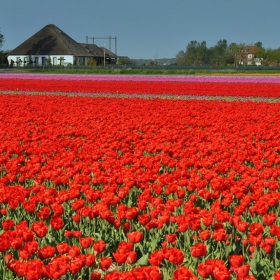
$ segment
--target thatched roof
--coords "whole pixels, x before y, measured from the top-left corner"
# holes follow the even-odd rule
[[[83,47],[90,53],[96,57],[103,57],[104,55],[103,50],[100,49],[97,45],[93,44],[80,43],[81,46]]]
[[[94,55],[89,52],[82,46],[53,24],[49,24],[44,27],[24,42],[9,53],[9,55],[27,55],[25,56],[34,55],[63,55],[84,56],[89,57]]]
[[[109,57],[116,57],[116,54],[115,54],[109,50],[105,48],[105,55]],[[104,52],[104,47],[99,47],[102,51],[103,54]]]
[[[97,57],[103,57],[104,55],[104,47],[98,47],[97,45],[93,44],[80,43],[81,47],[82,46],[90,53],[94,56]],[[105,48],[105,55],[106,57],[110,57],[112,58],[117,56],[112,52],[109,50]]]

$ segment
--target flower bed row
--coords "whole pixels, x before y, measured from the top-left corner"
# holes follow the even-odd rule
[[[280,105],[267,103],[211,101],[190,101],[101,98],[37,95],[15,95],[1,94],[0,99],[0,218],[1,222],[0,249],[3,257],[1,263],[2,279],[9,279],[18,276],[29,280],[40,279],[123,279],[249,279],[280,279],[279,247],[280,243],[279,199],[280,167]]]
[[[280,87],[276,84],[239,84],[235,83],[233,84],[227,83],[223,84],[219,83],[188,83],[166,82],[162,83],[154,82],[147,82],[103,81],[68,81],[46,80],[3,80],[0,86],[0,90],[34,91],[45,92],[69,92],[98,93],[126,93],[130,94],[134,93],[141,94],[159,94],[182,95],[189,95],[187,94],[202,96],[202,95],[217,96],[248,96],[271,97],[280,97]]]
[[[268,77],[257,80],[249,77],[239,78],[203,77],[184,77],[180,79],[175,77],[167,76],[163,78],[153,76],[144,80],[143,76],[134,76],[124,77],[109,75],[105,76],[97,75],[88,76],[84,75],[83,76],[73,75],[68,77],[62,75],[55,78],[53,75],[12,75],[0,75],[0,90],[5,91],[9,90],[20,91],[60,92],[67,92],[76,93],[80,92],[87,93],[123,93],[130,94],[134,93],[139,94],[158,94],[181,95],[214,96],[267,97],[280,97],[280,88],[279,83],[280,79]]]

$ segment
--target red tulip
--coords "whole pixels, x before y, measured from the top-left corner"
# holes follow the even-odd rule
[[[54,255],[56,251],[56,248],[49,245],[47,245],[45,246],[38,251],[38,255],[40,259],[45,259],[52,258]]]
[[[125,231],[128,232],[130,231],[131,226],[129,222],[127,222],[122,225]]]
[[[206,250],[207,246],[202,243],[197,243],[189,249],[191,249],[191,256],[196,257],[200,257],[205,256],[207,252]]]
[[[184,266],[182,266],[178,268],[174,273],[174,278],[171,280],[179,280],[184,279],[197,280],[197,278],[190,269]]]
[[[131,232],[127,234],[127,236],[130,242],[134,244],[137,243],[139,243],[143,238],[143,233],[138,231],[133,231],[135,232]]]
[[[132,208],[128,208],[125,214],[126,219],[131,220],[132,220],[137,217],[138,213],[139,212],[137,208],[131,207]]]
[[[1,207],[0,212],[3,216],[7,215],[7,209],[6,208],[2,208]]]
[[[245,232],[246,231],[248,227],[248,223],[246,222],[244,222],[240,221],[236,226],[237,229],[241,232]]]
[[[106,247],[106,243],[102,240],[101,240],[94,242],[93,246],[94,250],[98,253],[100,253],[104,251]]]
[[[80,247],[76,245],[72,245],[74,246],[71,246],[68,253],[70,257],[71,256],[73,258],[74,258],[80,255],[81,254]]]
[[[274,278],[274,280],[280,280],[280,270],[279,270],[273,274]]]
[[[274,224],[273,223],[270,227],[270,233],[273,235],[278,236],[276,237],[280,238],[280,226],[278,226]]]
[[[164,259],[165,258],[164,254],[162,250],[155,250],[155,251],[151,253],[149,258],[148,260],[151,265],[155,266],[159,266]]]
[[[110,267],[112,263],[112,259],[109,257],[102,257],[100,260],[100,266],[103,271],[105,271]]]
[[[85,265],[88,267],[91,267],[95,265],[95,261],[96,259],[94,254],[87,254],[86,257],[85,261]]]
[[[249,228],[250,233],[254,236],[257,236],[262,234],[264,230],[264,226],[262,224],[258,223],[252,223]]]
[[[210,230],[202,230],[204,231],[200,231],[199,234],[200,239],[204,240],[205,241],[209,239],[211,235],[211,234]]]
[[[227,241],[228,237],[228,235],[225,230],[226,229],[217,229],[219,230],[214,230],[213,234],[212,235],[213,239],[215,239],[217,241]]]
[[[59,254],[62,254],[60,255],[68,253],[70,249],[70,245],[68,243],[64,242],[59,244],[56,246],[56,248]]]
[[[237,276],[238,277],[242,278],[248,276],[250,268],[250,266],[251,265],[247,264],[236,268],[234,268],[233,272],[234,270],[234,272]]]
[[[62,228],[63,228],[64,224],[63,220],[59,217],[53,217],[50,222],[51,225],[53,229],[58,230]]]
[[[137,260],[137,253],[135,251],[131,251],[127,253],[127,256],[126,263],[131,264],[136,262]]]
[[[12,237],[11,244],[10,242],[12,248],[16,250],[22,249],[23,245],[23,238],[21,237],[14,237],[13,239]]]
[[[263,218],[264,224],[270,226],[276,221],[277,217],[278,216],[274,213],[270,213],[263,216]]]
[[[93,238],[91,237],[81,237],[79,240],[80,243],[83,248],[89,248],[91,245],[93,241]]]
[[[14,225],[14,221],[12,219],[8,219],[2,222],[2,226],[4,230],[8,230],[12,229]]]
[[[115,260],[118,264],[122,264],[126,262],[127,258],[127,253],[120,253],[117,252],[113,253],[113,256]]]
[[[25,275],[24,275],[27,280],[37,280],[42,279],[43,276],[44,278],[44,268],[45,268],[44,264],[41,260],[35,259],[26,263],[26,268]]]
[[[48,228],[44,222],[34,222],[32,225],[31,229],[35,232],[37,236],[41,238],[45,237],[48,231]]]
[[[64,211],[64,207],[61,205],[57,203],[55,203],[51,205],[52,210],[54,211],[54,215],[52,216],[57,217],[58,217],[62,215],[63,215]]]
[[[49,207],[45,206],[43,207],[39,210],[37,216],[40,218],[38,219],[44,220],[48,219],[50,217],[51,211]]]
[[[176,248],[168,248],[167,251],[164,256],[168,260],[172,263],[176,265],[178,265],[182,264],[182,263],[184,259],[184,255],[182,251],[180,249]]]
[[[213,267],[211,265],[203,264],[198,264],[197,269],[198,274],[203,278],[208,278],[211,274],[212,276],[213,271]]]
[[[83,208],[83,207],[85,204],[85,200],[81,199],[78,199],[71,203],[71,205],[74,211],[78,211],[79,209]]]
[[[231,267],[236,268],[237,268],[243,265],[244,261],[244,257],[241,255],[230,255],[229,258],[229,260]]]
[[[69,269],[70,273],[75,274],[77,273],[83,268],[84,264],[82,260],[76,257],[77,258],[72,258],[74,259],[70,262],[69,267]]]
[[[166,237],[166,239],[169,243],[176,244],[177,239],[177,235],[175,234],[167,234]]]
[[[90,275],[90,280],[100,280],[101,278],[101,274],[97,272],[92,272]]]
[[[216,278],[214,279],[221,280],[230,280],[231,278],[230,272],[225,268],[221,269],[214,269],[213,272],[213,276]]]

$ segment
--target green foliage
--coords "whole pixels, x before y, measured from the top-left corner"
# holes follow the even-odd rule
[[[253,45],[247,45],[243,43],[232,43],[228,45],[227,40],[223,39],[217,42],[216,45],[209,48],[207,48],[205,41],[199,42],[195,40],[190,41],[187,46],[185,52],[182,50],[179,51],[176,56],[176,61],[178,65],[191,65],[195,66],[200,65],[225,66],[231,65],[236,67],[239,65],[254,65],[255,63],[254,58],[258,58],[262,65],[267,66],[275,66],[280,65],[280,48],[276,49],[265,49],[262,44],[262,42],[258,42]],[[248,54],[253,54],[253,60],[248,59]]]
[[[0,29],[0,49],[1,49],[3,44],[5,40],[4,36],[1,32],[1,27]]]
[[[8,56],[9,51],[0,51],[0,65],[8,65],[7,54]]]
[[[46,60],[46,65],[51,66],[52,65],[52,61],[50,55]]]
[[[136,64],[136,62],[132,60],[127,57],[120,57],[122,58],[118,58],[117,63],[119,65],[132,65]]]
[[[193,41],[192,41],[187,45],[186,52],[184,58],[186,64],[189,65],[201,65],[208,64],[209,60],[209,55],[205,40],[200,43],[195,40]]]
[[[118,60],[118,64],[121,65],[125,65],[126,63],[126,59],[124,58],[119,58]]]
[[[96,66],[97,64],[96,60],[92,58],[89,58],[87,61],[88,66]]]

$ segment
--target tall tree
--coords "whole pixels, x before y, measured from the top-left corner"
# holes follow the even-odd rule
[[[227,40],[223,39],[224,40],[219,40],[215,46],[213,47],[212,48],[212,60],[213,64],[220,65],[226,65],[226,58],[227,44]]]
[[[186,48],[185,57],[185,63],[188,65],[196,65],[197,63],[197,50],[199,43],[195,40],[193,40],[189,42]]]
[[[239,66],[237,65],[242,64],[244,59],[245,59],[244,55],[245,51],[244,51],[247,47],[246,45],[241,43],[242,44],[232,43],[228,46],[227,52],[228,56],[229,59],[231,56],[232,61],[235,66]]]
[[[267,48],[269,49],[265,49],[263,59],[263,65],[269,66],[273,66],[280,65],[280,48],[276,49],[275,49]]]
[[[176,57],[176,61],[178,65],[184,65],[185,63],[185,52],[182,50],[181,50],[177,53]]]
[[[4,40],[4,36],[1,32],[1,27],[0,29],[0,49],[1,49],[5,39]]]
[[[184,59],[184,64],[189,65],[200,65],[207,64],[208,62],[208,51],[205,40],[200,43],[195,40],[193,40],[187,45]]]
[[[256,56],[261,59],[263,59],[265,55],[265,49],[262,44],[262,42],[258,42],[253,45],[257,47],[257,51]]]
[[[262,49],[263,47],[262,42],[259,41],[253,45],[256,46],[258,49]]]
[[[203,41],[198,45],[197,50],[197,55],[198,63],[201,65],[205,65],[209,64],[209,58],[208,51],[206,43],[206,41]]]

